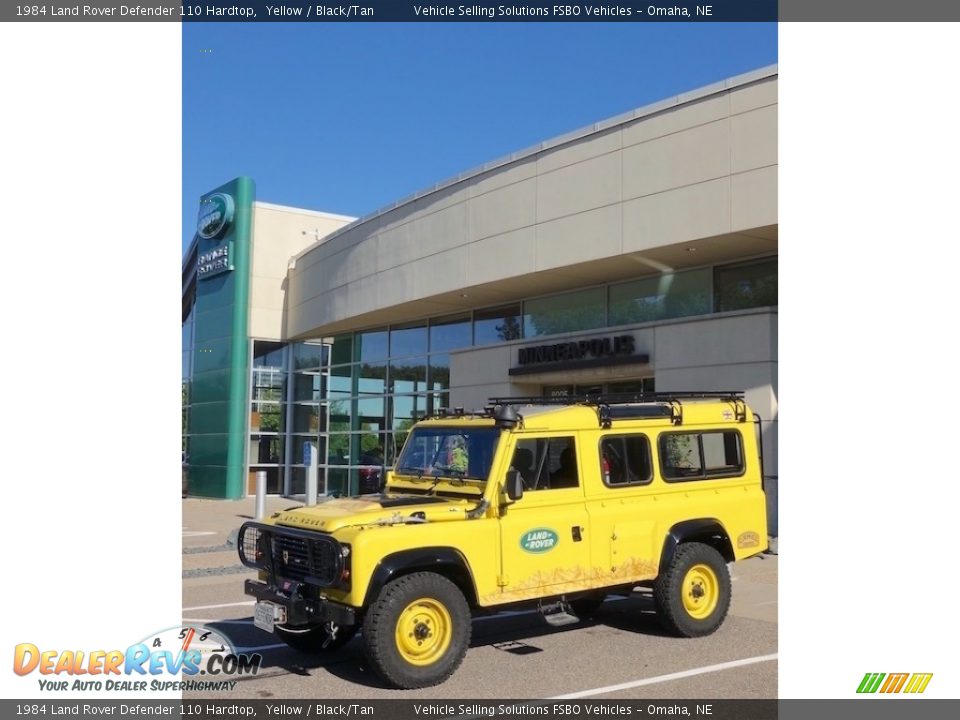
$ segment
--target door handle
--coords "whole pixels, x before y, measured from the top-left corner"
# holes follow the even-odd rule
[[[572,535],[573,541],[578,542],[582,541],[582,531],[584,529],[580,526],[572,526]]]

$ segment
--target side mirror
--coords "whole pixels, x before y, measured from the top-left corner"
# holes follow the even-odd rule
[[[523,494],[523,481],[522,477],[518,471],[511,468],[506,472],[505,486],[505,490],[508,497],[511,501],[516,501],[522,498]]]

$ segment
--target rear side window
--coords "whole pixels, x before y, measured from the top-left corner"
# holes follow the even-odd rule
[[[699,433],[668,433],[660,436],[659,441],[661,468],[664,479],[668,481],[678,481],[737,476],[742,475],[745,470],[740,432],[733,430],[725,430]]]
[[[641,434],[604,436],[600,442],[600,451],[601,473],[605,485],[609,487],[619,487],[646,484],[652,481],[652,468],[650,444],[648,438]]]

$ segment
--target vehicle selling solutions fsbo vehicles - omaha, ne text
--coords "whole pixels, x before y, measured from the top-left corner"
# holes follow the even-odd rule
[[[471,616],[528,603],[537,606],[550,624],[564,624],[592,614],[608,594],[628,594],[637,586],[651,587],[659,618],[671,632],[688,638],[714,633],[727,614],[732,591],[727,563],[760,553],[768,547],[758,420],[739,393],[653,393],[637,397],[497,398],[482,412],[448,411],[415,424],[381,493],[334,499],[273,514],[266,523],[244,523],[238,536],[241,562],[260,571],[258,581],[246,580],[245,592],[257,599],[254,622],[302,652],[324,652],[345,644],[361,626],[367,661],[388,683],[404,689],[441,683],[459,667],[470,642]]]

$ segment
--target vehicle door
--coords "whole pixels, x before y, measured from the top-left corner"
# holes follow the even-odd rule
[[[522,477],[524,489],[522,497],[504,507],[499,518],[502,566],[499,582],[503,598],[511,601],[567,592],[591,586],[588,516],[584,503],[581,462],[576,433],[554,435],[520,436],[513,449],[511,465]]]

